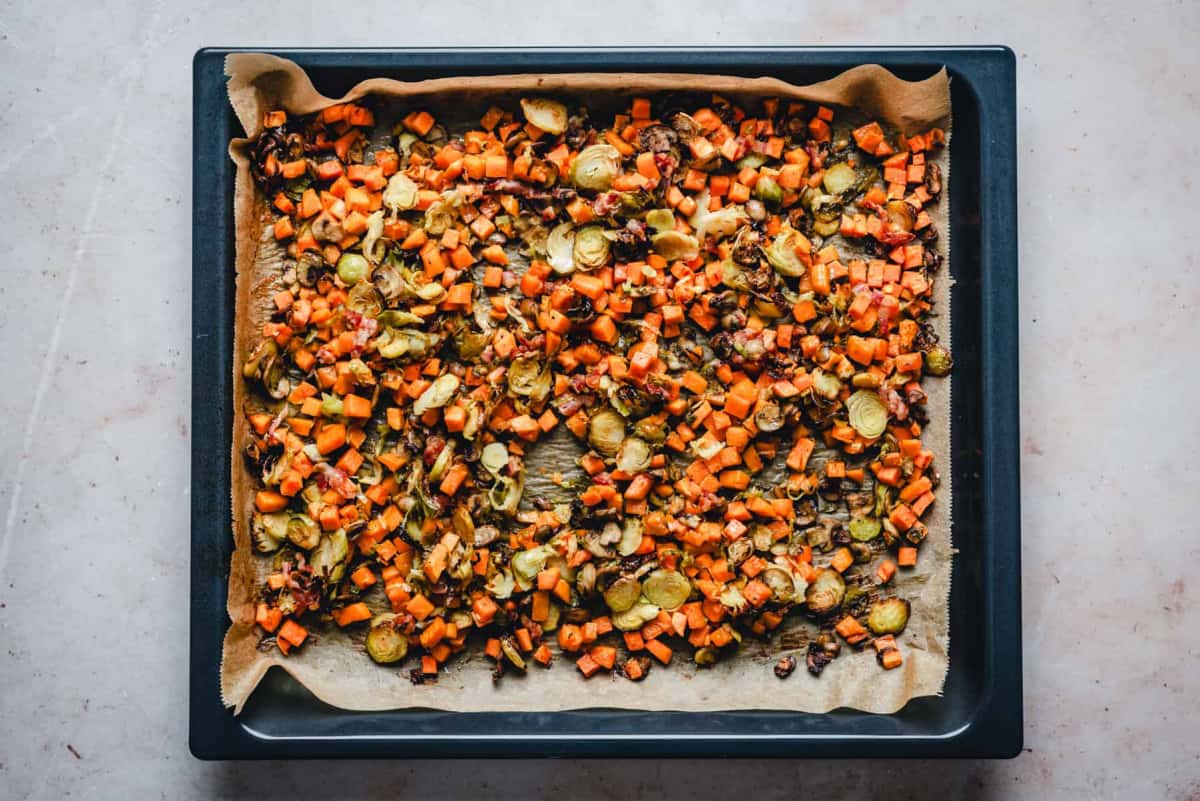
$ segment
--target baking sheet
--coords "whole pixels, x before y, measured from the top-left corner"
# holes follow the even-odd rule
[[[263,562],[251,552],[247,527],[254,482],[240,457],[246,434],[240,418],[245,386],[235,373],[232,503],[235,546],[229,584],[228,612],[233,622],[225,638],[221,675],[223,700],[238,711],[270,666],[280,665],[324,702],[354,711],[418,707],[462,711],[544,711],[598,707],[678,711],[764,709],[822,712],[842,706],[877,713],[895,712],[911,698],[940,693],[948,666],[948,597],[952,548],[950,542],[949,381],[926,381],[931,421],[923,437],[934,452],[943,480],[937,500],[926,519],[930,531],[918,568],[898,575],[895,590],[913,603],[913,617],[901,640],[906,662],[902,668],[884,673],[869,653],[846,652],[816,680],[801,669],[783,683],[769,669],[782,652],[778,637],[767,643],[748,640],[734,658],[701,671],[677,657],[670,669],[654,669],[646,681],[634,683],[618,677],[597,676],[585,682],[568,660],[558,659],[550,671],[534,669],[529,676],[508,675],[498,684],[492,683],[489,660],[468,651],[444,669],[436,684],[412,685],[407,670],[376,667],[361,651],[362,633],[314,625],[311,644],[289,657],[261,648],[253,623],[255,595]],[[258,135],[263,112],[276,107],[300,115],[371,93],[434,109],[485,108],[488,103],[537,91],[576,96],[650,94],[668,91],[716,92],[735,98],[777,96],[857,108],[910,134],[950,123],[949,84],[944,71],[922,82],[904,82],[878,66],[860,66],[826,82],[800,88],[775,79],[680,74],[596,73],[497,76],[406,82],[378,79],[362,82],[341,99],[320,96],[301,69],[288,60],[257,54],[234,54],[227,60],[230,100],[249,137]],[[267,207],[250,180],[243,139],[234,141],[230,151],[238,168],[235,201],[237,291],[236,295],[235,364],[247,352],[265,315],[283,255],[266,231]],[[935,331],[950,344],[949,285],[945,268],[935,287]],[[941,199],[930,211],[942,235],[937,246],[948,256],[948,180]],[[817,630],[795,614],[789,619],[787,640],[801,656],[803,639]],[[937,155],[944,174],[948,178],[948,146]],[[538,462],[530,451],[530,476],[537,476]]]

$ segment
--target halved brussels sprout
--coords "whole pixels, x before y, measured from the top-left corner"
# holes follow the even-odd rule
[[[805,542],[813,549],[822,552],[827,552],[833,548],[833,532],[840,524],[838,520],[828,517],[824,517],[819,520],[817,525],[809,528],[805,532]]]
[[[475,526],[470,511],[466,505],[460,505],[454,508],[451,521],[454,531],[464,543],[473,543],[475,536]]]
[[[832,195],[841,195],[856,185],[858,179],[854,168],[844,161],[831,166],[826,169],[822,178],[822,183],[826,191]]]
[[[654,209],[646,212],[645,222],[647,226],[659,232],[675,230],[675,219],[674,212],[669,209]]]
[[[426,210],[423,225],[427,233],[432,236],[441,236],[445,231],[453,226],[457,218],[457,210],[451,201],[445,200],[435,202]]]
[[[548,607],[546,619],[540,622],[543,631],[552,631],[558,628],[562,613],[562,608],[557,603],[551,602]]]
[[[575,236],[574,227],[569,223],[561,223],[553,228],[547,236],[545,245],[548,262],[554,271],[562,276],[572,273],[575,268],[574,250]]]
[[[755,182],[754,189],[754,196],[770,208],[776,208],[782,203],[783,197],[783,191],[781,187],[775,179],[769,176],[762,176]]]
[[[726,446],[723,442],[714,438],[705,436],[692,440],[688,445],[692,453],[701,459],[706,461],[716,456]]]
[[[713,647],[708,646],[698,649],[693,656],[693,660],[696,665],[703,667],[711,666],[719,661],[720,657],[720,651]]]
[[[651,238],[651,245],[656,252],[668,261],[674,261],[678,260],[689,261],[696,258],[699,254],[699,243],[695,237],[673,230],[655,234]]]
[[[415,293],[418,298],[429,303],[440,303],[445,297],[447,293],[445,288],[439,283],[434,281],[429,281],[416,286]]]
[[[755,549],[759,551],[768,551],[774,542],[774,534],[770,528],[760,523],[751,523],[749,534]]]
[[[695,238],[702,243],[709,234],[718,239],[733,236],[741,227],[750,221],[750,217],[743,206],[734,204],[726,206],[714,212],[709,210],[709,194],[706,190],[696,198],[696,210],[689,219],[689,223],[695,231]]]
[[[871,517],[859,517],[849,521],[848,527],[851,537],[858,542],[867,542],[878,537],[881,531],[881,524],[878,518]]]
[[[533,358],[518,358],[512,362],[507,372],[508,388],[513,395],[530,398],[533,402],[540,402],[547,397],[552,387],[551,373],[548,366]]]
[[[593,561],[586,562],[578,569],[575,584],[576,592],[581,596],[589,596],[595,591],[596,587],[597,571]]]
[[[722,605],[731,610],[735,615],[740,614],[745,611],[749,603],[741,591],[740,587],[736,585],[728,585],[722,593],[719,599]]]
[[[370,215],[367,222],[368,228],[363,238],[361,250],[364,256],[375,263],[381,262],[386,254],[386,249],[382,242],[382,237],[384,225],[384,214],[382,210],[377,210]]]
[[[380,356],[387,359],[396,359],[404,357],[421,358],[437,343],[436,336],[414,329],[407,328],[401,329],[386,327],[376,340],[376,347]]]
[[[520,653],[518,646],[511,636],[507,636],[500,639],[501,651],[504,657],[516,668],[523,671],[526,669],[526,663]]]
[[[555,553],[549,545],[543,545],[535,548],[516,552],[512,557],[510,563],[515,577],[520,585],[522,579],[532,581],[545,567],[547,559]]]
[[[377,317],[383,311],[383,298],[375,285],[369,282],[363,281],[353,285],[347,294],[346,307],[366,317]]]
[[[753,311],[760,317],[764,319],[774,320],[782,317],[785,312],[775,300],[765,300],[761,298],[755,298],[753,307]]]
[[[770,246],[763,251],[768,261],[778,274],[789,277],[798,277],[806,274],[807,269],[796,253],[796,248],[801,244],[798,234],[793,228],[785,228],[776,235]]]
[[[303,550],[309,550],[317,546],[321,537],[321,528],[316,522],[306,515],[300,514],[291,514],[288,519],[286,525],[286,532],[287,538],[294,546]]]
[[[256,550],[263,553],[268,553],[276,551],[288,537],[288,523],[290,515],[286,512],[270,513],[266,514],[255,512],[252,519],[251,534],[252,541]]]
[[[489,577],[486,586],[488,594],[497,599],[507,599],[511,596],[515,589],[515,580],[510,572],[502,569],[497,571]]]
[[[773,566],[765,569],[759,578],[771,589],[775,600],[781,603],[789,603],[796,598],[796,585],[792,575],[781,567]]]
[[[450,402],[460,386],[460,379],[452,373],[447,373],[438,377],[417,399],[413,405],[413,413],[419,417],[429,410],[443,407]]]
[[[851,383],[855,388],[864,389],[878,389],[882,384],[881,378],[878,374],[870,372],[860,372],[853,375]]]
[[[842,387],[841,381],[832,373],[818,369],[813,371],[813,391],[818,395],[828,400],[837,400]]]
[[[523,494],[523,486],[524,482],[523,475],[519,475],[513,478],[502,478],[489,490],[488,499],[493,510],[504,514],[511,515],[517,511]]]
[[[682,574],[673,570],[658,569],[652,572],[647,577],[643,586],[643,593],[648,601],[664,609],[671,610],[677,608],[686,602],[691,595],[692,587],[690,581]]]
[[[372,281],[383,297],[386,304],[395,303],[410,295],[410,288],[398,267],[389,261],[378,266],[372,276]],[[380,325],[385,325],[381,321]]]
[[[442,448],[428,472],[428,477],[431,484],[440,481],[445,471],[450,465],[453,459],[456,448],[456,441],[452,439]]]
[[[244,378],[249,379],[257,378],[263,375],[264,368],[273,363],[278,355],[279,349],[273,338],[264,338],[253,349],[244,363],[242,373]]]
[[[644,418],[635,424],[633,434],[653,444],[660,444],[665,440],[667,433],[662,422],[648,418]]]
[[[895,598],[891,598],[878,601],[872,606],[868,615],[867,626],[875,635],[900,634],[906,626],[910,613],[910,603],[906,600]]]
[[[473,331],[465,324],[454,337],[455,348],[460,359],[466,361],[473,361],[477,359],[491,342],[494,334],[490,331],[478,332]]]
[[[407,655],[409,644],[407,636],[395,625],[396,614],[385,614],[377,616],[372,620],[370,629],[366,637],[365,645],[368,654],[372,660],[379,664],[391,664],[402,661]]]
[[[626,612],[637,604],[642,594],[642,585],[637,578],[630,576],[624,576],[615,580],[604,593],[604,601],[614,613]]]
[[[835,570],[826,568],[819,570],[815,578],[808,587],[805,594],[805,603],[811,612],[818,615],[826,615],[835,611],[841,606],[846,594],[846,586],[842,575]]]
[[[622,556],[629,556],[635,553],[641,544],[644,532],[644,525],[639,517],[631,516],[626,518],[621,529],[620,538],[617,542],[617,552]]]
[[[576,232],[572,251],[573,261],[576,268],[585,271],[591,271],[603,267],[608,261],[610,250],[610,242],[603,229],[599,226],[587,226]]]
[[[886,430],[889,417],[887,407],[876,391],[860,390],[852,394],[846,401],[849,423],[860,435],[867,439],[875,439],[882,435]]]
[[[889,223],[906,232],[911,232],[915,223],[915,219],[912,207],[906,201],[900,200],[892,200],[887,203],[885,208]]]
[[[524,114],[528,122],[541,130],[553,135],[561,134],[566,130],[568,123],[568,115],[566,107],[562,103],[546,98],[539,97],[535,98],[521,98],[520,103]]]
[[[310,563],[315,574],[324,577],[329,584],[333,584],[340,580],[345,568],[345,563],[349,555],[349,548],[347,536],[343,529],[339,529],[321,538],[319,545],[311,552]]]
[[[629,437],[622,442],[616,457],[618,470],[632,474],[648,469],[653,455],[650,447],[645,441],[636,437]]]
[[[762,166],[768,161],[768,157],[764,154],[751,151],[734,163],[739,171],[747,168],[755,170]]]
[[[624,418],[614,410],[606,408],[599,411],[593,415],[589,421],[587,435],[589,444],[598,452],[607,457],[614,457],[625,438],[626,431]]]
[[[613,626],[620,631],[636,631],[659,615],[660,607],[645,601],[639,601],[625,611],[612,614],[612,620]]]
[[[353,285],[365,279],[369,273],[370,269],[369,263],[363,255],[355,253],[343,253],[337,263],[337,272],[340,279],[347,285]]]
[[[509,459],[509,452],[506,445],[501,442],[491,442],[483,448],[480,457],[480,462],[487,471],[494,476],[499,476],[500,472],[507,466]]]
[[[620,170],[621,158],[620,152],[610,144],[594,144],[581,151],[572,164],[570,170],[570,180],[577,188],[595,191],[608,191]]]
[[[394,214],[403,211],[415,208],[418,202],[418,185],[402,172],[398,172],[391,176],[382,195],[382,204]]]

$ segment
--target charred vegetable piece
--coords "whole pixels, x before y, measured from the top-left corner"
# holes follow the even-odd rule
[[[879,519],[872,517],[859,517],[851,520],[848,525],[848,529],[852,538],[857,541],[862,542],[867,542],[878,537],[881,531],[881,525]]]
[[[289,540],[289,515],[285,512],[265,514],[255,512],[252,521],[252,539],[255,549],[263,553],[275,552],[284,542]]]
[[[867,624],[872,633],[877,635],[898,634],[902,632],[906,626],[910,615],[910,605],[908,601],[897,598],[888,598],[880,601],[872,605],[868,617]]]
[[[642,593],[642,584],[635,578],[627,576],[617,579],[604,593],[605,602],[613,612],[625,612],[637,604]]]
[[[286,525],[287,540],[296,547],[305,550],[311,550],[317,546],[321,538],[321,530],[319,525],[307,515],[299,514],[291,514],[288,519]]]
[[[846,595],[846,584],[840,573],[831,569],[821,569],[806,589],[805,596],[805,602],[809,610],[814,614],[823,616],[831,614],[839,609]]]
[[[941,377],[949,374],[953,366],[953,360],[949,350],[939,345],[935,345],[925,352],[924,359],[924,371],[930,375]]]
[[[393,664],[404,660],[407,654],[409,645],[408,638],[395,624],[396,615],[388,614],[379,616],[372,620],[371,627],[366,637],[365,646],[368,654],[372,660],[379,664]]]
[[[777,662],[774,668],[774,672],[777,677],[781,679],[787,678],[794,672],[796,665],[796,661],[795,657],[789,655],[782,658]]]

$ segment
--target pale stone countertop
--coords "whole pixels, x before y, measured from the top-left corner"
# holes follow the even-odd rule
[[[758,798],[1200,799],[1200,633],[1199,525],[1197,521],[1200,273],[1196,244],[1200,142],[1200,5],[1187,0],[1127,2],[763,3],[756,2],[555,4],[517,0],[489,4],[319,3],[75,3],[7,0],[0,17],[0,171],[6,187],[0,235],[5,247],[0,288],[0,442],[7,457],[0,466],[0,798],[340,799],[366,795],[430,798],[730,798],[749,789]],[[189,458],[189,422],[191,57],[196,48],[213,45],[568,45],[618,42],[629,45],[1008,44],[1017,54],[1019,79],[1020,297],[1026,753],[1008,762],[632,762],[206,764],[187,750]]]

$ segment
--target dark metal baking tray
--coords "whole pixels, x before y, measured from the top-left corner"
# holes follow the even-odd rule
[[[595,710],[555,713],[447,713],[428,709],[356,714],[325,705],[280,671],[272,671],[237,718],[219,699],[219,670],[230,552],[231,361],[234,304],[232,192],[235,172],[226,150],[231,137],[242,134],[226,99],[223,60],[234,48],[203,49],[194,58],[192,526],[190,697],[190,748],[201,759],[497,756],[1011,757],[1022,747],[1019,533],[1015,59],[1006,47],[981,48],[579,49],[283,49],[270,51],[297,61],[326,95],[338,96],[364,77],[381,76],[410,80],[441,76],[562,71],[655,71],[771,75],[800,85],[827,78],[854,65],[876,62],[909,79],[924,78],[946,65],[952,80],[954,128],[950,178],[955,371],[953,401],[954,536],[957,547],[950,603],[951,661],[943,696],[915,699],[894,715],[875,715],[843,709],[820,715],[773,711],[684,713]]]

